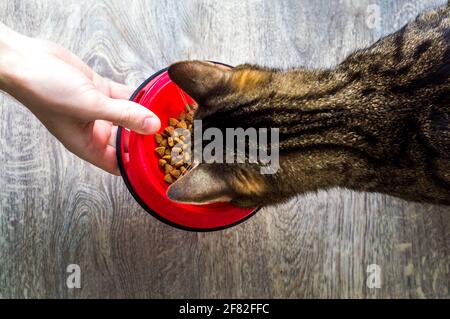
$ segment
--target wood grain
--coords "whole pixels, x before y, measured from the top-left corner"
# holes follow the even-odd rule
[[[301,196],[285,204],[261,210],[255,217],[234,228],[214,233],[189,233],[166,226],[145,213],[130,196],[120,178],[110,176],[80,160],[65,150],[26,109],[2,93],[0,103],[0,297],[55,298],[133,297],[154,298],[257,297],[316,298],[450,298],[450,208],[409,203],[383,195],[334,190]],[[24,34],[52,40],[72,50],[98,72],[115,80],[137,85],[149,75],[175,61],[194,58],[222,61],[234,65],[247,62],[285,68],[294,66],[323,67],[334,65],[355,49],[369,45],[380,37],[396,30],[422,10],[446,1],[367,0],[317,1],[301,0],[253,1],[118,1],[56,1],[4,0],[0,2],[0,21]],[[377,263],[382,269],[382,288],[368,289],[366,267]],[[81,289],[68,289],[66,266],[77,263],[81,268]],[[368,27],[371,4],[378,4],[381,19],[378,26]]]

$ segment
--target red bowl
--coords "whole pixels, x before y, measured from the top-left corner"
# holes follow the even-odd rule
[[[157,146],[153,135],[144,135],[119,127],[117,134],[117,158],[120,171],[126,185],[137,202],[149,213],[161,221],[178,228],[193,231],[210,231],[223,229],[236,225],[252,216],[259,209],[255,208],[239,208],[229,203],[217,203],[205,205],[194,205],[182,204],[171,201],[166,194],[168,184],[163,181],[164,176],[163,172],[158,166],[158,157],[154,151]],[[163,69],[150,77],[135,91],[130,100],[141,104],[154,112],[160,118],[162,125],[160,132],[167,126],[169,117],[176,118],[184,110],[187,103],[193,103],[193,99],[178,87],[169,77],[167,69]]]

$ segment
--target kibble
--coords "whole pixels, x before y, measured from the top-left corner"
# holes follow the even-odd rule
[[[156,135],[155,133],[155,140],[158,145],[159,145],[161,144],[163,140],[163,136],[162,135],[157,133]]]
[[[182,160],[180,161],[179,161],[176,163],[174,165],[175,168],[179,168],[185,165],[184,161]]]
[[[170,175],[176,179],[180,176],[181,172],[181,171],[177,169],[173,169],[170,173]]]
[[[170,118],[169,121],[169,125],[173,127],[176,127],[179,122],[178,120],[174,118]]]
[[[173,136],[175,128],[171,126],[169,126],[164,129],[164,134],[168,137],[169,137]]]
[[[173,183],[174,181],[171,175],[170,174],[166,174],[164,178],[165,181],[169,184]]]
[[[160,146],[160,147],[155,148],[155,152],[161,156],[163,156],[165,154],[165,150],[166,150],[164,146]]]
[[[190,143],[185,143],[186,139],[192,128],[192,124],[193,118],[197,105],[187,105],[185,110],[176,118],[169,118],[169,125],[165,127],[161,134],[155,134],[155,141],[157,145],[155,151],[160,158],[157,165],[164,171],[164,181],[169,184],[171,184],[187,172],[190,165],[191,156],[188,151],[190,148]],[[177,154],[173,158],[171,154]],[[181,128],[182,132],[178,132]]]
[[[163,159],[160,159],[158,163],[160,167],[164,168],[165,164],[167,164],[167,161]]]
[[[176,124],[177,129],[178,128],[182,128],[186,129],[187,127],[186,121],[184,120],[182,120],[180,121]]]
[[[169,164],[165,164],[164,169],[165,174],[167,174],[171,172],[174,168]]]

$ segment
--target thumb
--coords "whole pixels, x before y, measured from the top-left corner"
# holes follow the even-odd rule
[[[152,112],[143,106],[134,102],[106,97],[103,98],[100,114],[101,118],[142,134],[155,134],[160,128],[161,124],[159,118]]]

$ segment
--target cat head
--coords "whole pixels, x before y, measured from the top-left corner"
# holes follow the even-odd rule
[[[232,121],[228,116],[234,113],[243,103],[247,104],[259,96],[269,81],[269,72],[259,68],[245,65],[233,69],[223,65],[199,61],[188,61],[176,63],[170,66],[168,72],[171,79],[198,103],[198,108],[193,119],[201,119],[204,126],[222,126],[234,128],[245,126],[242,122],[249,117],[244,115]],[[177,202],[196,204],[205,204],[215,202],[230,201],[240,206],[254,206],[258,199],[264,196],[268,190],[267,178],[261,172],[258,164],[216,163],[209,164],[199,163],[187,174],[179,179],[169,187],[167,194],[169,198]]]

